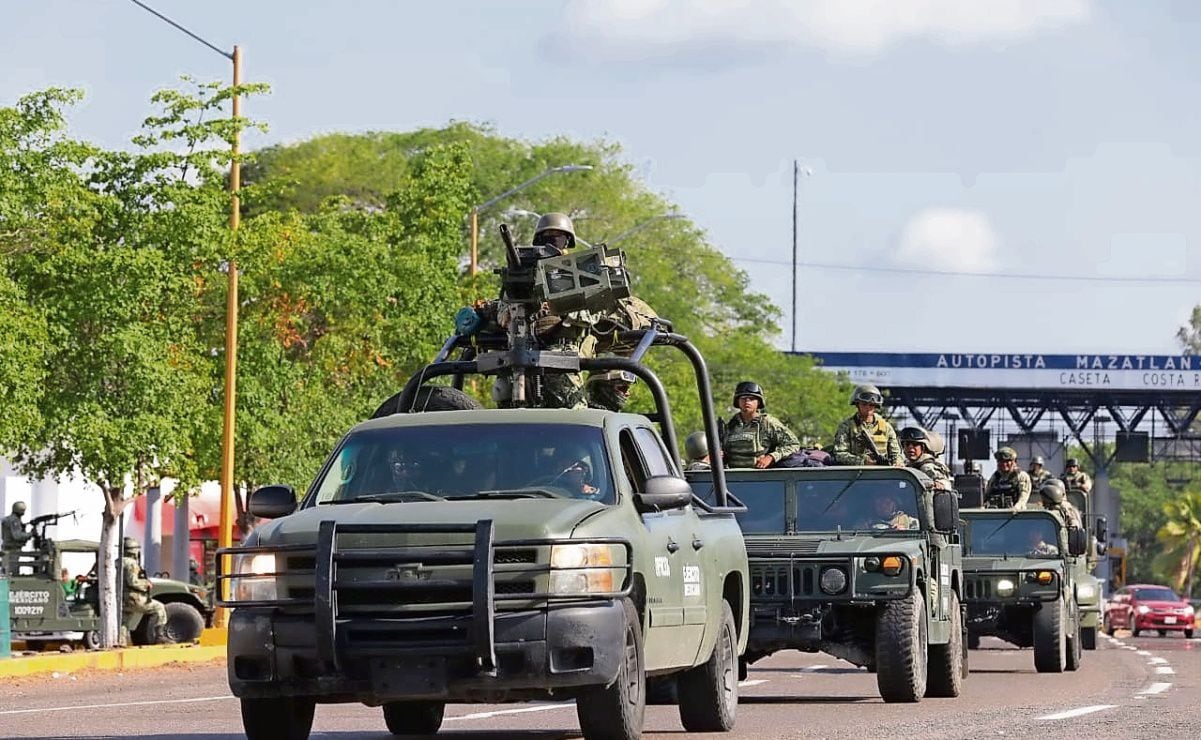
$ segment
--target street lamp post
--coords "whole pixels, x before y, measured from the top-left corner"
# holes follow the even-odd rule
[[[471,238],[470,243],[470,264],[469,275],[473,277],[478,273],[478,214],[504,199],[525,189],[553,174],[559,173],[585,171],[593,169],[592,165],[564,165],[550,168],[536,176],[478,205],[472,207],[470,215]]]
[[[634,226],[619,234],[611,239],[603,240],[607,246],[612,246],[638,232],[662,220],[673,220],[686,218],[685,214],[675,213],[669,213],[654,216]]]
[[[218,546],[224,548],[232,546],[233,505],[234,430],[236,403],[236,374],[238,299],[238,272],[236,262],[232,258],[227,262],[228,282],[226,329],[223,424],[221,458],[221,492]],[[233,92],[231,102],[231,114],[234,122],[241,116],[241,106],[238,88],[241,84],[241,48],[235,45],[231,54],[138,0],[130,1],[231,61],[233,66]],[[236,232],[240,224],[240,129],[235,128],[231,149],[229,184],[231,207],[229,223],[230,232]],[[227,622],[226,609],[218,608],[214,616],[214,627],[225,627]]]

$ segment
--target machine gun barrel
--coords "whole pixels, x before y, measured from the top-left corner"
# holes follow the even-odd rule
[[[498,226],[501,237],[506,249],[507,263],[510,269],[516,269],[520,267],[520,258],[510,229],[508,224],[503,223]]]
[[[66,512],[47,514],[36,517],[30,520],[29,525],[32,526],[43,523],[52,523],[56,522],[60,519],[76,514],[78,510],[74,510]]]

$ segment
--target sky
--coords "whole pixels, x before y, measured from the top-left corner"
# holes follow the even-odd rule
[[[248,101],[244,113],[271,128],[246,140],[253,147],[338,131],[405,130],[463,120],[489,124],[502,134],[537,140],[558,135],[617,141],[648,186],[675,202],[781,311],[780,347],[791,347],[793,162],[799,165],[797,349],[819,351],[1100,353],[1176,353],[1175,335],[1201,294],[1201,46],[1201,3],[1173,0],[1133,3],[1090,0],[618,0],[409,2],[285,0],[144,0],[222,48],[242,45],[246,80],[271,84],[272,94]],[[0,24],[0,106],[48,85],[81,87],[88,97],[71,115],[72,134],[105,146],[124,146],[150,111],[149,96],[186,74],[205,80],[229,77],[229,62],[126,0],[7,0]]]

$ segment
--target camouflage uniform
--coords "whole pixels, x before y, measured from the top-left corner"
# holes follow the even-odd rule
[[[1045,467],[1040,469],[1037,473],[1033,471],[1027,471],[1032,483],[1032,486],[1036,489],[1041,488],[1041,485],[1049,480],[1053,479],[1054,476]]]
[[[18,501],[13,504],[12,513],[0,520],[0,540],[4,553],[4,560],[6,568],[10,573],[15,573],[19,562],[19,553],[27,542],[33,535],[26,530],[22,518],[26,510],[26,503]]]
[[[1040,540],[1040,542],[1029,550],[1029,555],[1036,557],[1059,556],[1059,548],[1056,546]]]
[[[754,468],[758,457],[766,454],[771,456],[774,463],[800,450],[800,444],[794,433],[782,422],[769,414],[760,412],[750,422],[744,422],[740,414],[736,414],[721,427],[722,435],[721,446],[724,453],[724,465],[730,468]]]
[[[984,504],[985,508],[1012,508],[1018,510],[1026,508],[1032,491],[1032,484],[1029,476],[1025,471],[1018,469],[1008,473],[997,470],[987,482]]]
[[[1092,487],[1092,481],[1090,476],[1085,472],[1078,468],[1076,474],[1069,474],[1065,472],[1061,479],[1062,479],[1066,488],[1070,490],[1080,490],[1086,493],[1090,492]]]
[[[132,553],[138,551],[127,548],[122,561],[124,586],[123,627],[132,633],[147,614],[150,619],[149,632],[154,641],[164,642],[162,630],[166,627],[167,617],[164,605],[150,597],[151,583],[145,575],[137,558]]]
[[[703,472],[712,470],[710,463],[708,461],[700,460],[695,460],[688,463],[685,468],[685,472]]]
[[[891,424],[879,414],[875,413],[873,422],[864,423],[859,420],[858,414],[853,415],[840,424],[835,434],[833,448],[834,461],[840,465],[872,465],[877,464],[900,465],[905,463],[896,433]],[[884,457],[884,462],[878,462],[872,453],[873,449]],[[874,446],[869,446],[868,438]]]
[[[1057,504],[1041,496],[1034,496],[1027,504],[1026,509],[1040,508],[1057,513],[1067,526],[1079,528],[1083,526],[1082,516],[1077,508],[1065,499]]]
[[[864,529],[916,529],[920,526],[918,520],[905,512],[897,510],[886,516],[873,515],[862,521],[858,526]]]
[[[908,467],[915,468],[919,470],[937,484],[941,482],[946,482],[945,488],[950,489],[952,480],[951,472],[946,465],[929,453],[926,453],[916,459],[909,462]],[[941,488],[945,486],[937,486]]]

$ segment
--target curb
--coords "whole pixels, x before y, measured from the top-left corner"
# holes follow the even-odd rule
[[[205,663],[226,659],[226,647],[222,638],[220,645],[161,645],[110,650],[69,653],[56,653],[14,657],[0,660],[0,678],[55,673],[71,673],[86,669],[112,671],[140,668],[150,668],[181,663]]]

